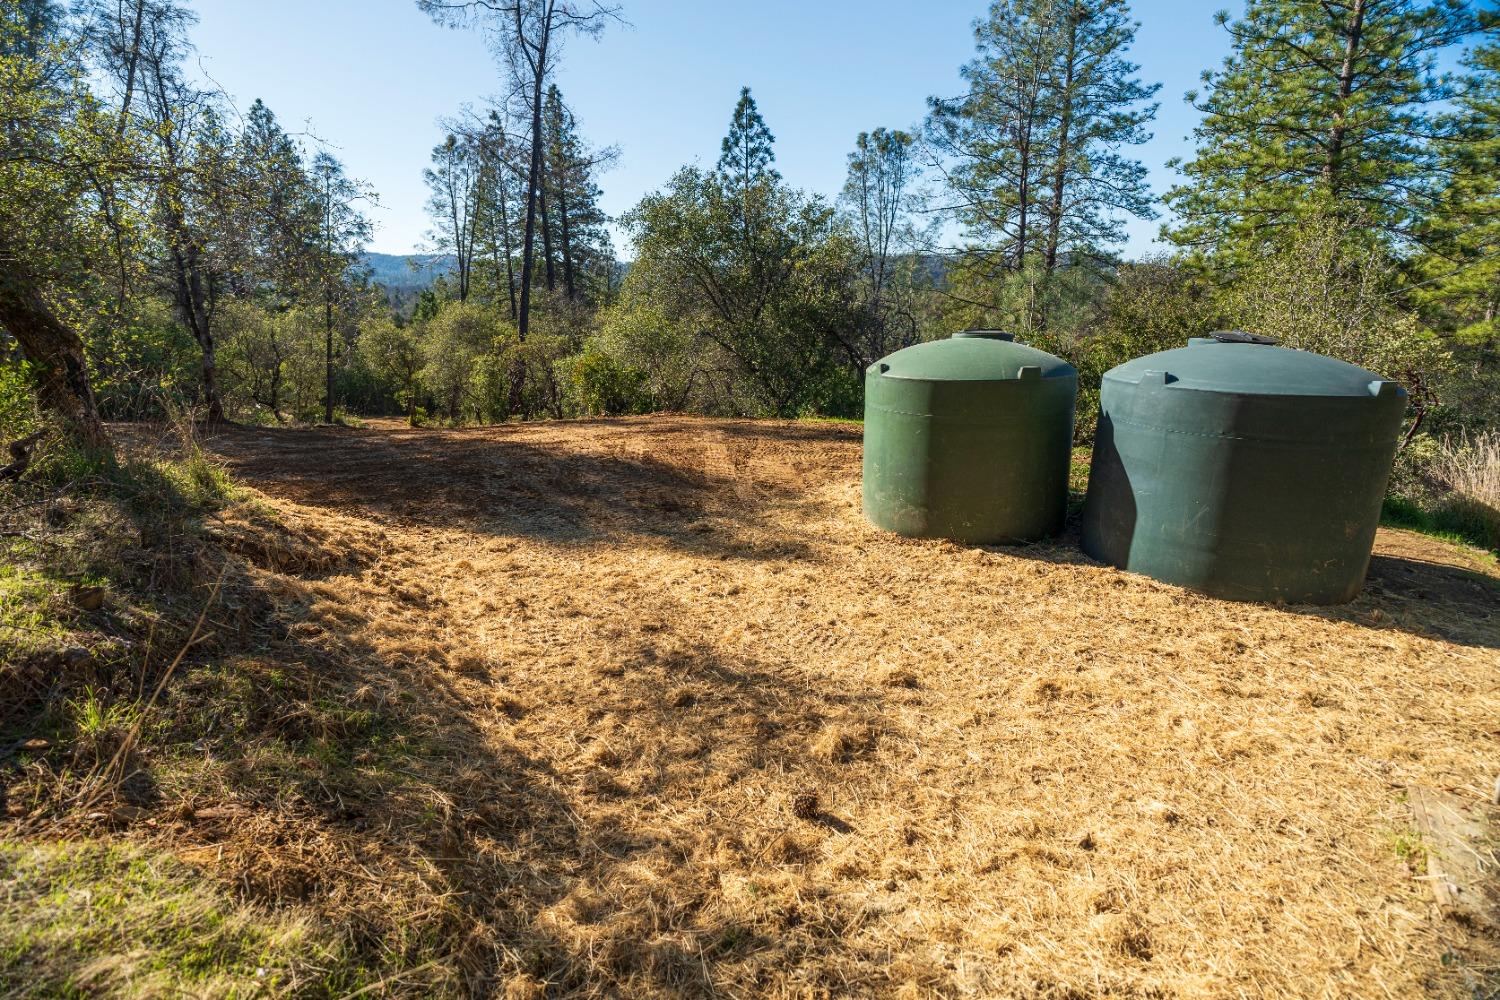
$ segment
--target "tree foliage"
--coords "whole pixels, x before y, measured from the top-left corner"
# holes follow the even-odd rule
[[[1118,0],[996,0],[975,28],[977,56],[961,70],[968,90],[955,98],[931,98],[926,132],[946,181],[951,211],[965,229],[969,270],[983,274],[985,284],[1003,282],[1005,274],[1026,271],[1032,256],[1040,257],[1043,274],[1049,275],[1070,258],[1105,256],[1122,241],[1125,217],[1154,218],[1155,212],[1142,165],[1125,151],[1146,141],[1156,105],[1149,103],[1159,86],[1142,84],[1136,77],[1139,68],[1124,57],[1136,33],[1126,4]]]
[[[849,355],[844,343],[863,318],[854,291],[861,260],[856,241],[828,204],[787,187],[773,168],[772,139],[746,89],[740,96],[718,171],[683,168],[662,192],[648,196],[624,219],[639,253],[626,283],[629,296],[648,298],[659,312],[728,359],[756,410],[786,416],[827,405],[853,392],[848,387],[863,358]]]
[[[1475,29],[1474,13],[1463,0],[1330,0],[1317,4],[1291,0],[1249,0],[1244,15],[1235,20],[1219,15],[1234,44],[1221,69],[1204,73],[1204,92],[1187,95],[1203,118],[1194,133],[1198,151],[1180,167],[1187,180],[1167,193],[1166,202],[1179,218],[1167,233],[1181,247],[1230,259],[1252,255],[1306,218],[1334,213],[1359,222],[1370,234],[1398,248],[1431,234],[1423,225],[1434,210],[1441,186],[1438,159],[1451,129],[1437,111],[1454,93],[1452,77],[1439,69],[1438,55]]]

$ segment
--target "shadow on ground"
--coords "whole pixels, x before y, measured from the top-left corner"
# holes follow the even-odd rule
[[[573,724],[527,740],[546,754],[523,752],[506,729],[525,724],[535,705],[510,698],[495,677],[391,660],[340,617],[318,609],[316,590],[329,573],[267,578],[242,568],[230,572],[214,615],[233,628],[186,665],[163,706],[163,725],[150,750],[133,759],[130,785],[101,807],[111,816],[145,808],[153,826],[113,825],[215,874],[252,902],[310,907],[351,940],[387,995],[705,996],[729,983],[769,982],[790,965],[816,970],[850,966],[839,939],[850,919],[809,883],[784,898],[770,888],[741,908],[725,905],[716,870],[729,867],[772,884],[802,869],[809,830],[849,830],[839,817],[766,797],[763,776],[802,775],[811,790],[835,784],[839,753],[857,754],[876,735],[874,693],[808,690],[756,662],[730,662],[667,631],[637,635],[611,660],[567,688],[527,692]],[[745,783],[743,814],[711,812],[696,805],[697,794]],[[808,746],[831,722],[853,735],[822,758]],[[752,834],[768,812],[784,814],[784,836]]]
[[[227,428],[206,443],[227,462],[233,474],[269,492],[301,503],[375,517],[396,517],[411,523],[534,538],[563,545],[628,536],[725,558],[809,558],[815,538],[776,525],[774,535],[762,510],[810,506],[805,496],[789,482],[754,481],[737,474],[735,451],[756,448],[785,452],[787,442],[858,441],[842,429],[714,422],[711,429],[687,419],[662,418],[649,422],[649,437],[631,422],[579,421],[540,426],[541,432],[590,429],[594,448],[558,447],[537,438],[537,425],[459,430],[400,430]]]

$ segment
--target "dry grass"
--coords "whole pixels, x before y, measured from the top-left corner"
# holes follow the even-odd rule
[[[1468,526],[1472,534],[1485,540],[1491,548],[1500,549],[1500,430],[1447,443],[1438,452],[1433,475],[1450,491],[1444,499],[1453,516]]]
[[[384,424],[358,431],[237,430],[208,443],[264,501],[223,518],[238,572],[225,584],[239,641],[187,672],[168,729],[144,757],[156,794],[121,834],[181,856],[252,900],[311,911],[386,975],[390,995],[873,997],[1469,996],[1497,985],[1497,931],[1444,919],[1431,905],[1400,789],[1417,783],[1482,797],[1493,787],[1500,686],[1500,592],[1491,571],[1454,548],[1404,532],[1382,532],[1367,594],[1340,610],[1221,603],[1092,564],[1065,543],[1001,550],[902,540],[877,532],[859,517],[857,427],[652,418],[434,433]]]

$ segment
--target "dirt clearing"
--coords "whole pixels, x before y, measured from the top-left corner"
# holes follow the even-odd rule
[[[1218,602],[1090,563],[1068,541],[1008,550],[900,540],[861,520],[858,427],[666,417],[453,431],[413,430],[388,422],[357,430],[231,430],[207,444],[320,548],[357,552],[349,563],[283,578],[309,640],[339,649],[362,674],[357,703],[406,705],[400,764],[371,759],[368,786],[328,789],[324,805],[190,827],[173,849],[262,896],[353,914],[377,928],[383,912],[446,936],[439,972],[415,967],[407,981],[508,996],[959,996],[1112,997],[1485,995],[1496,986],[1497,928],[1437,911],[1404,790],[1412,784],[1484,802],[1500,769],[1500,581],[1487,561],[1417,535],[1382,531],[1367,593],[1342,609],[1284,608]]]

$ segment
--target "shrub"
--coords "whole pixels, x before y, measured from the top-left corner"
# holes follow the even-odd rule
[[[1322,215],[1303,222],[1270,251],[1235,275],[1221,298],[1227,319],[1234,327],[1276,338],[1286,346],[1312,351],[1356,364],[1403,383],[1409,392],[1412,417],[1418,427],[1438,402],[1438,388],[1450,379],[1454,361],[1438,337],[1421,325],[1416,314],[1397,306],[1398,270],[1385,248],[1364,238],[1367,231],[1358,221]]]
[[[24,362],[12,363],[0,363],[0,437],[4,438],[0,445],[27,436],[39,426],[39,419],[33,397],[31,380]],[[8,457],[0,462],[8,461]]]

